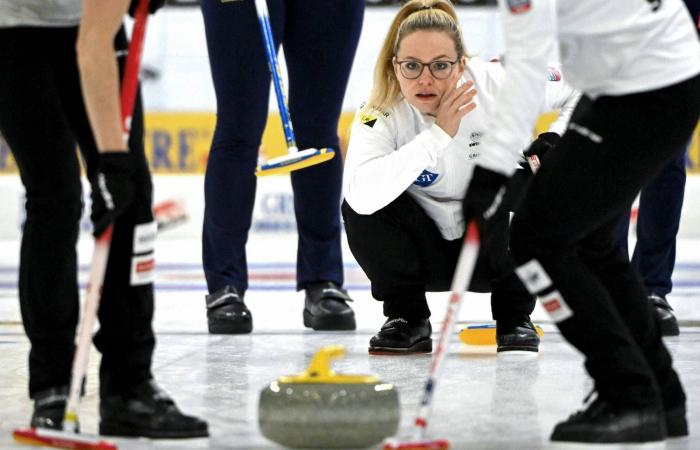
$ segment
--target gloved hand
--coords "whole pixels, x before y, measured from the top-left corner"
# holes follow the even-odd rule
[[[129,206],[133,201],[135,189],[134,182],[134,164],[131,154],[127,152],[106,152],[99,155],[98,169],[94,178],[91,182],[92,186],[91,196],[92,206],[91,219],[94,227],[93,235],[98,238]]]
[[[153,14],[165,4],[166,0],[149,0],[149,4],[148,9],[150,14]],[[134,17],[136,9],[138,5],[141,0],[132,0],[130,4],[128,12],[131,17]]]
[[[542,163],[544,157],[547,152],[558,144],[561,138],[557,133],[551,132],[546,132],[539,135],[538,138],[533,141],[530,146],[523,154],[525,158],[524,162],[520,163],[521,167],[534,173]]]
[[[502,205],[506,191],[506,186],[508,182],[508,177],[499,173],[477,166],[474,170],[472,178],[463,201],[463,213],[466,224],[475,219],[478,224],[482,245],[486,244],[489,239],[490,230],[492,219],[503,212]]]

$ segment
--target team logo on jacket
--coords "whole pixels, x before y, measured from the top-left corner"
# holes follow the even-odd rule
[[[530,0],[507,0],[508,7],[512,13],[517,14],[524,13],[530,10],[531,6]]]
[[[377,120],[377,117],[373,115],[369,114],[362,114],[360,118],[361,123],[370,127],[371,129],[374,126]]]
[[[555,68],[551,67],[548,68],[548,73],[547,77],[549,81],[555,82],[557,81],[561,81],[562,77],[560,72]]]
[[[417,178],[413,183],[413,184],[421,187],[425,187],[429,186],[435,182],[439,175],[439,174],[434,173],[424,170]]]

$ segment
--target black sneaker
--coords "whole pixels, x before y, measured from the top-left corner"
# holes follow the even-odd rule
[[[185,415],[181,413],[173,401],[153,380],[149,380],[134,388],[129,395],[103,398],[100,403],[100,415],[99,434],[109,436],[146,437],[156,439],[162,438],[166,439],[208,437],[208,426],[206,422],[195,417]]]
[[[432,329],[429,319],[422,319],[409,322],[402,318],[389,318],[384,324],[378,333],[370,339],[369,354],[387,354],[430,353],[432,350],[432,341],[431,337]]]
[[[67,386],[49,388],[34,395],[34,409],[31,420],[30,426],[34,428],[45,428],[59,430],[63,429],[63,421],[69,390]]]
[[[523,317],[514,319],[510,318],[504,318],[497,321],[496,333],[497,347],[497,352],[518,351],[538,352],[538,348],[540,340],[535,328],[528,315]]]
[[[587,407],[587,408],[572,415],[565,421],[558,423],[555,427],[550,439],[554,441],[596,443],[637,443],[663,441],[667,435],[664,414],[660,409],[651,407],[644,409],[616,408],[608,401],[598,398]]]
[[[237,334],[250,333],[252,330],[252,317],[251,313],[246,306],[243,299],[243,293],[233,286],[228,285],[206,296],[206,302],[209,334]]]
[[[352,300],[344,289],[333,282],[327,281],[311,284],[306,287],[305,304],[303,312],[303,322],[306,327],[316,330],[355,330],[356,324],[354,312],[347,303]]]
[[[662,336],[679,336],[679,326],[676,318],[672,311],[674,311],[664,296],[653,294],[649,296],[649,300],[655,308],[659,323]]]

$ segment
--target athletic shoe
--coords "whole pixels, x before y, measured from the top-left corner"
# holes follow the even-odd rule
[[[161,390],[153,380],[148,380],[135,388],[125,396],[113,396],[101,399],[99,433],[108,436],[144,437],[156,439],[161,438],[168,439],[204,437],[208,437],[208,426],[206,422],[195,417],[182,414],[168,394]]]
[[[306,287],[305,304],[303,312],[303,322],[306,327],[316,330],[354,330],[356,326],[355,316],[354,312],[347,302],[352,301],[347,292],[334,282],[325,281],[311,284]]]
[[[252,330],[252,317],[251,313],[246,306],[243,299],[243,292],[232,286],[228,285],[206,296],[206,303],[209,334],[237,334],[250,333]]]
[[[540,340],[535,328],[528,315],[518,318],[504,318],[497,320],[496,334],[497,346],[497,352],[518,351],[538,352],[538,348]]]
[[[63,426],[63,421],[69,390],[66,385],[61,387],[54,387],[40,392],[34,395],[34,409],[31,420],[30,426],[34,428],[46,428],[50,429],[61,430]]]
[[[653,294],[649,296],[649,300],[654,306],[658,318],[662,336],[679,336],[679,326],[676,318],[672,311],[674,311],[664,296]]]
[[[397,354],[420,353],[430,353],[432,350],[432,341],[431,337],[432,329],[429,319],[422,319],[411,321],[401,318],[389,318],[384,324],[376,335],[370,339],[369,353],[374,354],[379,354],[392,353]]]
[[[566,420],[556,425],[550,439],[556,441],[591,443],[638,443],[662,441],[667,435],[664,413],[658,408],[651,407],[640,409],[617,407],[603,399],[597,397],[587,408],[572,415]]]

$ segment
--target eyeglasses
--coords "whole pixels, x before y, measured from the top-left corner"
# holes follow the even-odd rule
[[[454,61],[442,60],[438,60],[428,63],[412,60],[395,61],[399,66],[401,74],[407,79],[417,79],[423,72],[424,67],[427,66],[433,77],[437,79],[446,79],[451,75],[454,65],[460,60],[458,59]]]

